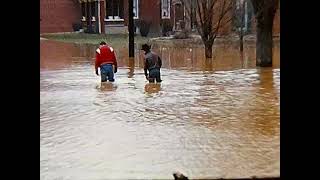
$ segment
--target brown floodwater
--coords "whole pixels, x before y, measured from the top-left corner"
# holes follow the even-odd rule
[[[163,60],[162,76],[163,82],[159,84],[149,84],[145,79],[142,67],[142,52],[136,50],[136,60],[130,61],[127,57],[127,49],[116,49],[119,65],[118,73],[115,74],[116,82],[112,84],[100,84],[99,79],[94,72],[93,60],[96,45],[75,44],[41,40],[40,45],[40,156],[40,178],[44,180],[63,179],[85,180],[120,179],[172,179],[172,172],[179,171],[191,178],[234,178],[280,176],[280,60],[279,45],[274,45],[273,68],[255,68],[255,46],[247,44],[244,53],[240,54],[236,46],[218,45],[214,50],[215,57],[210,61],[203,58],[203,49],[199,47],[184,48],[153,45],[154,51],[160,54]]]

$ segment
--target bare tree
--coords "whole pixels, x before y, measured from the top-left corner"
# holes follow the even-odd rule
[[[196,27],[198,31],[205,46],[205,54],[206,58],[212,58],[212,48],[215,40],[220,31],[232,20],[232,15],[228,12],[232,12],[234,5],[235,0],[181,0],[181,1],[185,7],[186,11],[190,17],[191,12],[193,12],[191,8],[195,8],[195,12],[196,16],[195,21]]]
[[[257,66],[266,67],[272,66],[272,57],[273,37],[273,33],[272,33],[275,14],[279,6],[279,0],[251,0],[256,20],[257,37],[256,44],[256,62]]]

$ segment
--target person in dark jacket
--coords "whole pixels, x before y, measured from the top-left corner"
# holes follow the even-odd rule
[[[141,50],[145,51],[144,62],[144,71],[146,78],[150,83],[154,83],[155,81],[158,83],[159,83],[163,80],[161,80],[160,69],[162,65],[162,61],[160,57],[155,53],[150,50],[151,48],[149,45],[145,44],[143,44]],[[149,70],[149,75],[148,73]]]

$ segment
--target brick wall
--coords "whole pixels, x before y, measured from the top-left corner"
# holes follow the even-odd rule
[[[76,22],[80,22],[81,17],[81,13],[80,6],[77,0],[40,0],[40,33],[64,32],[69,32],[73,31],[72,24]]]
[[[160,18],[161,20],[160,13],[160,0],[139,0],[139,20],[142,20],[151,21],[150,33],[159,34],[160,30]],[[124,0],[124,22],[127,27],[128,24],[128,4],[127,0]]]
[[[155,1],[147,0],[140,0],[140,5],[139,3],[140,9],[140,17],[138,18],[142,19],[147,20],[152,22],[150,29],[151,34],[152,33],[156,33],[156,34],[160,32],[160,18],[161,20],[160,13],[160,0]]]

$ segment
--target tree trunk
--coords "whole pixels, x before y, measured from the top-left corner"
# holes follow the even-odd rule
[[[270,15],[265,16],[261,19],[257,19],[257,28],[256,53],[256,64],[257,66],[266,67],[271,67],[272,65],[272,53],[273,39],[272,35],[273,23],[273,18],[272,14],[268,14]]]
[[[134,20],[133,15],[134,17],[133,10],[133,0],[128,0],[129,9],[128,7],[128,9],[129,13],[128,11],[129,22],[128,26],[129,36],[129,57],[133,57],[134,59]]]
[[[279,0],[251,0],[251,1],[256,18],[257,22],[256,27],[257,34],[256,47],[256,64],[257,66],[266,67],[271,67],[272,65],[272,49],[273,41],[272,37],[273,21],[277,8],[278,10],[279,4]]]
[[[243,28],[244,24],[245,10],[245,5],[246,1],[243,1],[241,9],[241,18],[240,33],[240,52],[243,52],[243,33],[244,35]]]
[[[240,43],[240,52],[243,52],[243,32],[242,32],[240,34],[240,41],[239,39]],[[241,32],[242,30],[242,29],[241,27]]]
[[[244,68],[245,68],[244,58],[244,54],[243,51],[240,51],[240,55],[241,67]]]
[[[208,58],[212,58],[212,48],[213,44],[205,43],[205,57]]]
[[[207,71],[213,71],[213,62],[212,58],[206,58],[205,61],[204,66],[204,70]]]

